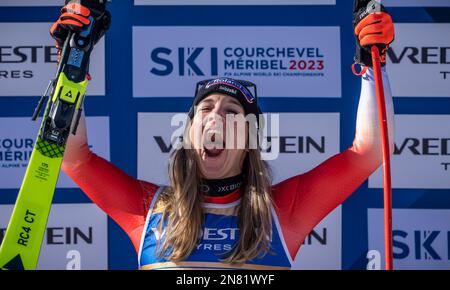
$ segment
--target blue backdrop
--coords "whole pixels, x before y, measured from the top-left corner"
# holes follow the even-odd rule
[[[106,95],[98,97],[87,97],[85,103],[91,116],[110,116],[110,154],[112,162],[132,176],[137,176],[137,112],[187,112],[191,98],[132,98],[132,26],[339,26],[341,30],[341,54],[342,98],[263,98],[259,101],[264,112],[340,112],[341,150],[350,146],[353,140],[360,84],[360,80],[352,74],[350,67],[354,53],[354,39],[352,31],[352,0],[338,0],[336,5],[326,6],[135,6],[132,1],[116,0],[108,7],[113,16],[112,26],[106,37]],[[366,254],[368,249],[367,232],[367,208],[383,208],[382,189],[369,189],[366,181],[343,205],[342,226],[343,232],[342,269],[365,269],[367,263]],[[450,189],[394,189],[393,194],[393,204],[395,208],[450,209]],[[110,269],[136,269],[136,253],[126,235],[113,221],[108,220],[108,261]],[[450,114],[450,98],[432,98],[424,96],[411,98],[405,97],[394,99],[395,110],[396,114]],[[389,9],[396,23],[439,23],[450,22],[450,8],[435,8],[404,7]],[[53,22],[59,13],[59,7],[0,7],[0,22]],[[38,100],[38,96],[33,97],[0,97],[0,117],[30,117]],[[57,189],[53,203],[86,203],[91,201],[78,189]],[[0,204],[14,204],[18,189],[0,189]]]

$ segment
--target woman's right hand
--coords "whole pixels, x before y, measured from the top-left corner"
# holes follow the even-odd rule
[[[52,26],[50,30],[50,34],[56,41],[56,48],[61,49],[69,31],[76,32],[85,30],[91,23],[93,19],[98,23],[98,27],[94,31],[95,35],[93,35],[94,44],[97,43],[109,28],[111,20],[111,16],[109,12],[105,10],[101,15],[92,12],[89,8],[78,3],[70,3],[61,8],[61,14],[57,21]]]
[[[67,36],[69,31],[77,32],[86,29],[90,25],[91,21],[88,17],[91,15],[91,11],[86,7],[80,4],[76,3],[71,3],[64,6],[61,10],[61,14],[57,21],[53,25],[50,30],[51,35],[56,41],[56,46],[59,50],[61,48]]]

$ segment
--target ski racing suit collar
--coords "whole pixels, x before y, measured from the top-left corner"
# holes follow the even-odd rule
[[[237,200],[241,197],[243,180],[243,173],[238,175],[221,179],[202,179],[201,190],[203,194],[206,203],[217,203],[221,204],[233,202]]]

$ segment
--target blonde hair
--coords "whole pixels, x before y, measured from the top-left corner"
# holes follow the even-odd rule
[[[203,197],[200,189],[201,179],[196,152],[192,149],[187,149],[183,147],[172,151],[169,166],[170,187],[162,193],[161,198],[165,205],[159,227],[162,234],[163,225],[167,222],[163,244],[158,246],[160,256],[172,261],[181,261],[187,258],[196,247],[200,239],[204,222],[204,213],[202,205]],[[239,239],[232,250],[224,254],[223,263],[242,263],[264,255],[269,252],[272,235],[271,188],[271,176],[269,167],[262,159],[260,149],[249,149],[245,158],[242,171],[244,178],[242,199],[238,211]]]

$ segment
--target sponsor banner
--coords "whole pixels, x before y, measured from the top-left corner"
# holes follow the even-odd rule
[[[396,23],[396,39],[390,47],[388,54],[388,60],[389,64],[387,67],[391,83],[393,95],[401,97],[450,97],[450,38],[441,36],[450,34],[450,24],[446,23],[432,23],[410,24]],[[421,34],[421,38],[416,36]]]
[[[3,0],[0,2],[0,6],[63,6],[65,2],[66,1],[60,0]]]
[[[336,5],[336,0],[134,0],[135,5]]]
[[[415,6],[424,7],[450,7],[450,0],[398,0],[384,0],[380,1],[383,5],[393,7],[417,7]]]
[[[394,154],[391,158],[392,184],[392,188],[415,188],[438,189],[450,189],[450,115],[396,115],[395,118],[395,150]],[[369,188],[380,188],[383,186],[382,179],[382,168],[380,167],[369,179]]]
[[[168,175],[168,162],[170,154],[176,142],[170,139],[175,131],[179,132],[178,136],[183,136],[183,130],[178,128],[184,128],[185,124],[178,126],[171,126],[171,120],[177,113],[138,113],[138,132],[137,157],[138,167],[137,171],[138,179],[144,180],[158,184],[165,185],[169,184]]]
[[[312,169],[327,159],[340,152],[340,113],[280,113],[280,155],[274,160],[270,160],[269,164],[273,172],[273,182],[277,183],[284,180]]]
[[[450,210],[432,209],[393,209],[393,243],[394,269],[401,270],[415,270],[450,269]],[[369,250],[374,250],[380,253],[380,257],[384,257],[384,213],[383,209],[372,209],[368,208],[368,242]],[[381,269],[385,269],[384,259],[379,259],[381,265]]]
[[[274,174],[274,183],[278,182],[311,169],[325,160],[339,152],[339,123],[340,118],[339,113],[279,113],[279,143],[278,158],[269,162]],[[171,119],[177,113],[138,113],[138,146],[137,150],[138,158],[138,178],[159,184],[168,184],[168,159],[172,148],[171,139],[176,140],[183,134],[182,124],[175,122],[174,126],[171,126]]]
[[[340,206],[334,210],[317,225],[311,233],[307,236],[296,257],[292,269],[311,270],[340,270],[342,267],[341,263],[342,249],[342,207]]]
[[[133,97],[192,97],[195,89],[195,83],[200,80],[222,76],[249,80],[257,83],[259,96],[278,97],[341,97],[340,34],[340,27],[215,27],[133,27]]]
[[[107,216],[94,204],[53,204],[50,213],[46,231],[44,237],[37,269],[42,270],[80,270],[91,270],[95,269],[104,270],[108,268]],[[2,240],[9,222],[13,209],[13,205],[0,205],[0,240]]]
[[[55,75],[57,67],[57,50],[55,47],[55,41],[49,36],[49,30],[52,23],[0,23],[0,31],[2,36],[0,40],[0,96],[40,96],[44,93],[48,83]],[[105,43],[103,38],[96,46],[91,57],[90,73],[93,77],[87,89],[87,95],[105,95]]]
[[[31,121],[27,116],[23,118],[0,118],[0,188],[8,188],[6,189],[20,188],[25,174],[39,128],[41,120],[41,117],[35,122]],[[86,119],[88,130],[88,141],[91,148],[96,154],[109,160],[110,151],[109,146],[109,117],[87,117]],[[70,178],[61,171],[61,173],[57,184],[57,188],[74,188],[79,187],[69,179]]]

